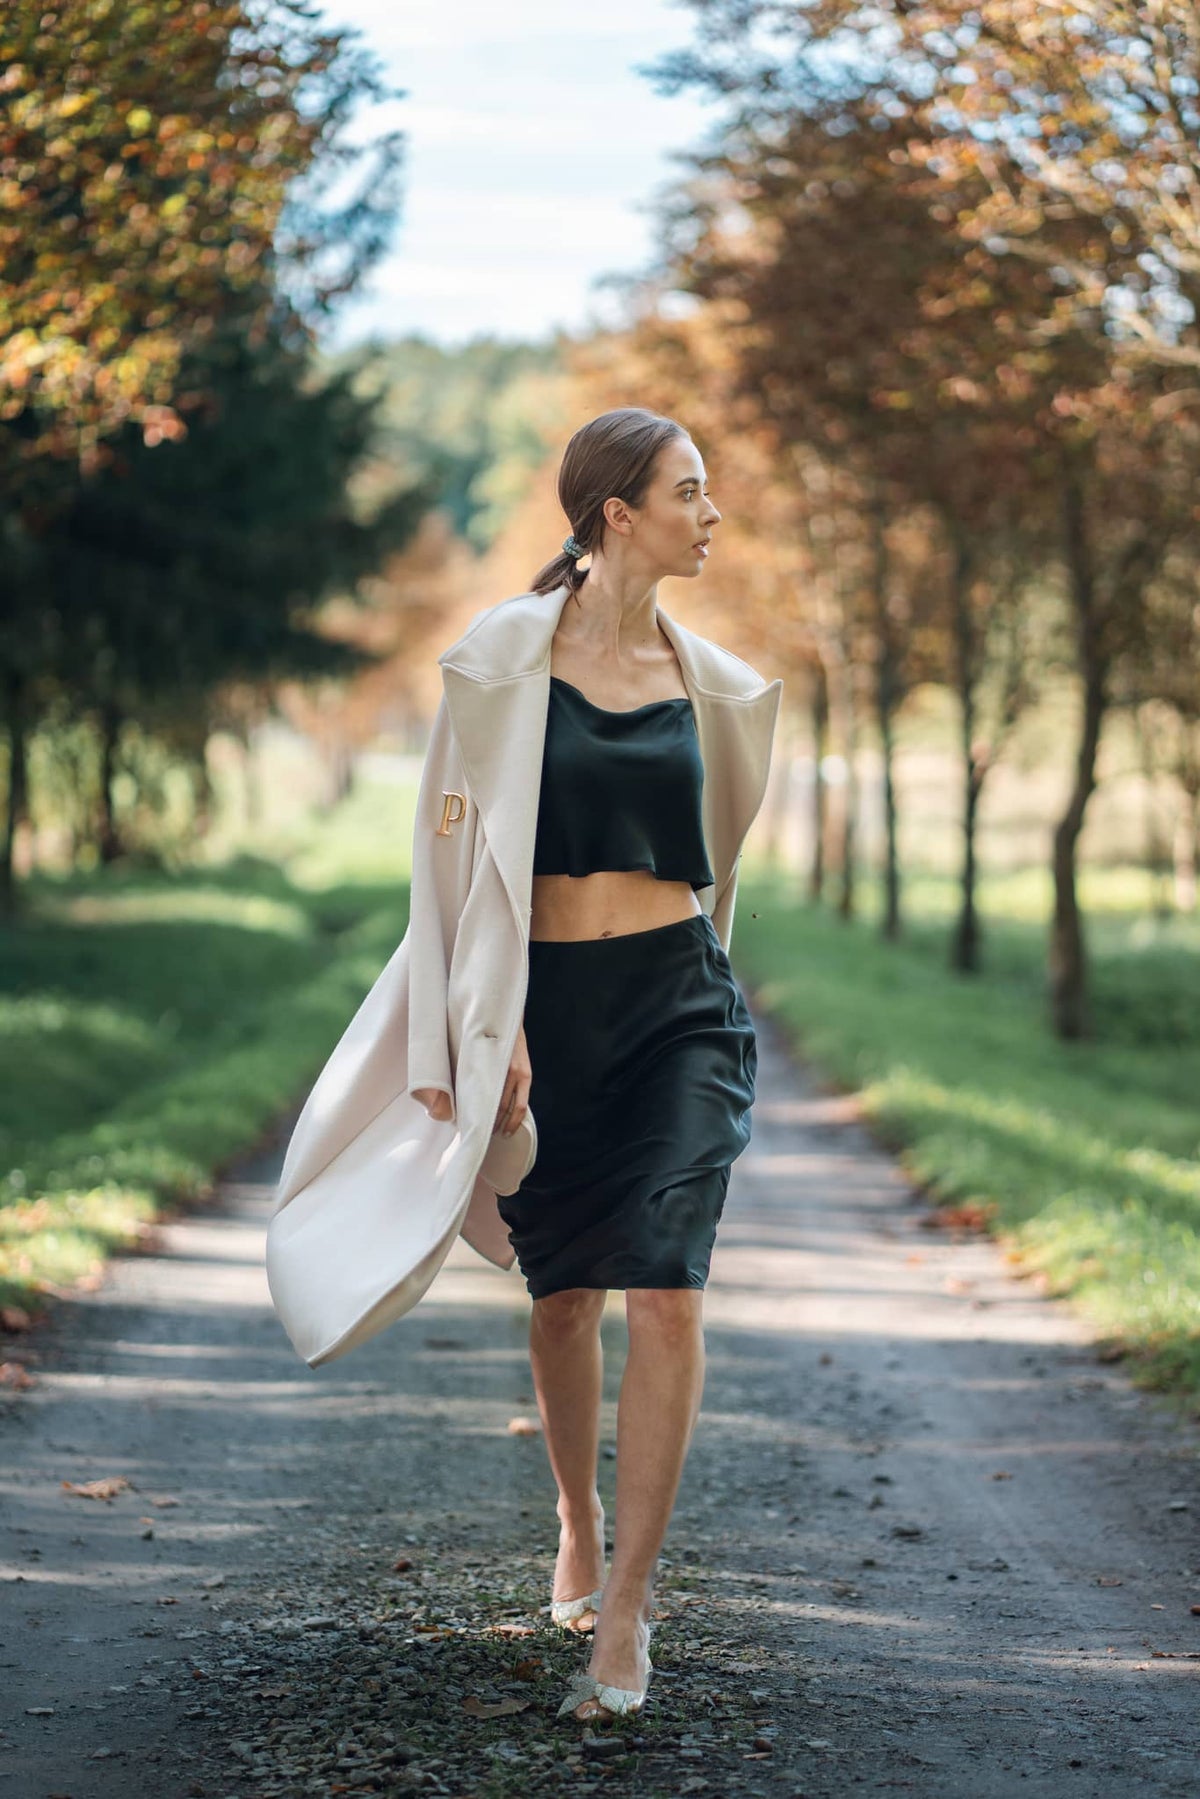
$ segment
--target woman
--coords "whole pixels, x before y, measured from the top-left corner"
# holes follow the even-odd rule
[[[679,424],[638,408],[609,411],[575,433],[562,459],[557,492],[572,529],[562,554],[538,573],[533,594],[568,592],[550,641],[549,694],[531,886],[528,989],[494,1128],[509,1137],[536,1114],[537,1158],[517,1189],[496,1200],[532,1299],[530,1358],[561,1520],[552,1614],[564,1627],[594,1632],[591,1659],[559,1708],[583,1721],[641,1709],[650,1675],[649,1637],[654,1572],[669,1521],[703,1389],[702,1295],[732,1162],[748,1144],[757,1059],[753,1025],[711,917],[696,895],[714,882],[703,835],[703,765],[687,681],[655,606],[659,579],[699,575],[719,518],[696,446]],[[596,1478],[602,1377],[600,1324],[607,1289],[625,1290],[629,1346],[618,1411],[616,1526],[612,1572],[604,1583],[605,1531]],[[445,1088],[412,1089],[433,1118],[451,1118],[453,1101]]]

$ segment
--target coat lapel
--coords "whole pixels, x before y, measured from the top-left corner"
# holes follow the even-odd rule
[[[440,656],[446,700],[471,793],[482,818],[485,835],[524,936],[528,935],[533,861],[549,691],[552,640],[569,593],[565,585],[547,594],[523,594],[482,614],[459,640]],[[704,771],[702,818],[716,885],[699,893],[701,905],[711,914],[764,794],[782,682],[766,683],[743,662],[668,617],[660,606],[657,619],[676,652],[693,710]]]

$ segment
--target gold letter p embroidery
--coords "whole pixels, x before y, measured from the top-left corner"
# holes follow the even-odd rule
[[[466,814],[466,795],[443,789],[444,804],[441,822],[438,827],[436,834],[447,836],[451,834],[450,827],[461,820]],[[458,810],[452,810],[453,804],[458,801]]]

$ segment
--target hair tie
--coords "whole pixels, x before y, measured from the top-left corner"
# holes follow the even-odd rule
[[[585,547],[578,542],[572,534],[564,541],[562,548],[569,558],[576,560],[588,553]]]

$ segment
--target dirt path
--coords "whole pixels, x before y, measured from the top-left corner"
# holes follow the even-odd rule
[[[108,1282],[33,1336],[35,1386],[3,1400],[0,1502],[0,1797],[110,1799],[423,1792],[485,1799],[552,1792],[799,1799],[864,1791],[976,1798],[1195,1794],[1200,1658],[1197,1433],[1095,1358],[1072,1315],[1011,1278],[993,1246],[921,1228],[925,1208],[851,1118],[849,1102],[820,1095],[760,1018],[760,1093],[752,1148],[736,1167],[706,1301],[709,1360],[705,1402],[661,1568],[652,1697],[644,1715],[605,1736],[554,1721],[560,1691],[587,1647],[550,1631],[544,1613],[555,1543],[554,1496],[541,1439],[508,1429],[532,1411],[524,1285],[460,1246],[419,1309],[365,1349],[314,1373],[297,1361],[270,1308],[261,1265],[271,1163],[163,1233],[160,1253],[118,1261]],[[625,1332],[617,1295],[606,1319],[610,1446]],[[109,1502],[75,1496],[61,1485],[111,1475],[131,1484]],[[612,1524],[614,1461],[605,1454],[601,1486]]]

